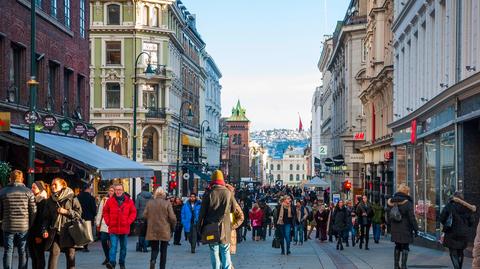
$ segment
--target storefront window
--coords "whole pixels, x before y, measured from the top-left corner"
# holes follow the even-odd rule
[[[455,178],[455,134],[453,130],[441,134],[440,141],[440,168],[441,190],[441,207],[443,208],[448,202],[449,197],[453,195],[456,189]]]
[[[128,152],[128,145],[127,147],[128,142],[127,133],[122,129],[115,127],[108,127],[99,131],[97,137],[96,142],[98,146],[102,147],[107,150],[114,152],[120,155],[126,156]]]
[[[410,194],[414,196],[415,208],[415,216],[416,216],[419,228],[419,231],[425,231],[425,211],[426,213],[425,204],[425,197],[423,165],[423,143],[418,143],[415,147],[415,169],[414,173],[415,175],[414,180],[414,184],[413,193]]]
[[[426,196],[425,205],[426,209],[427,225],[426,229],[427,233],[432,235],[436,235],[437,229],[437,204],[436,175],[436,146],[437,138],[433,138],[425,141],[425,178]]]
[[[395,176],[397,186],[402,183],[407,183],[406,178],[407,178],[406,173],[407,168],[406,163],[406,147],[404,146],[399,146],[396,151],[396,178]]]

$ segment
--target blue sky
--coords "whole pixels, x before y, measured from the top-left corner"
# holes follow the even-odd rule
[[[301,0],[295,1],[275,0],[182,0],[189,11],[197,16],[197,28],[207,45],[207,50],[213,57],[223,75],[220,82],[222,86],[222,114],[227,117],[238,98],[247,111],[247,117],[252,121],[251,125],[254,130],[281,128],[294,129],[298,127],[298,113],[300,113],[305,128],[310,127],[311,113],[311,99],[316,86],[320,85],[321,76],[317,68],[317,64],[321,51],[321,42],[326,34],[332,34],[337,20],[343,19],[350,0]]]

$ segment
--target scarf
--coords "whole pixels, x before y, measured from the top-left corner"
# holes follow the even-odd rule
[[[120,195],[122,196],[116,196],[115,194],[115,198],[118,203],[119,206],[121,206],[125,200],[125,194]]]
[[[43,190],[35,196],[35,201],[37,204],[43,200],[48,198],[47,196],[47,192],[44,190]]]
[[[284,224],[284,210],[287,209],[288,213],[287,212],[288,218],[292,218],[292,215],[291,206],[284,207],[286,206],[282,204],[280,208],[279,217],[277,223],[277,224],[282,225]]]
[[[211,180],[210,183],[210,187],[214,187],[212,186],[217,185],[225,186],[225,181],[223,180]]]
[[[55,193],[51,196],[51,199],[57,204],[58,208],[62,207],[59,202],[63,202],[65,200],[69,199],[74,196],[74,194],[73,190],[67,187]],[[66,224],[67,218],[62,215],[57,213],[57,216],[54,225],[55,230],[59,232],[60,232],[61,228]]]

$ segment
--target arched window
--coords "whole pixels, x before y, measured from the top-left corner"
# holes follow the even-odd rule
[[[120,5],[116,4],[110,4],[108,5],[107,6],[107,24],[110,25],[120,25]]]
[[[293,182],[294,177],[293,174],[290,174],[289,178],[291,182],[292,180]]]
[[[305,164],[302,165],[302,170],[305,170]]]
[[[281,168],[280,164],[277,164],[277,170],[281,170]]]
[[[290,164],[290,170],[293,170],[293,164]]]
[[[298,163],[296,166],[296,170],[300,170],[300,165]]]
[[[274,165],[272,164],[270,164],[270,170],[274,170]]]
[[[280,174],[277,175],[277,180],[281,180]]]
[[[159,8],[157,7],[156,6],[153,10],[152,22],[152,26],[158,26],[159,18]]]
[[[300,175],[298,173],[296,176],[296,181],[299,181],[300,179]]]
[[[158,134],[156,130],[152,127],[149,127],[144,131],[142,141],[142,150],[143,160],[150,161],[148,160],[153,161],[158,160],[158,147],[159,149],[158,140]]]
[[[150,10],[148,6],[144,6],[142,12],[142,24],[145,25],[149,25],[149,20],[150,16],[149,12]]]

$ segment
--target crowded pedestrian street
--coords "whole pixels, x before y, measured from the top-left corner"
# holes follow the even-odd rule
[[[265,241],[256,242],[249,240],[238,245],[238,253],[232,256],[234,267],[238,269],[318,269],[365,269],[376,268],[387,269],[392,268],[391,263],[393,252],[393,244],[386,239],[372,246],[369,251],[359,250],[358,247],[352,248],[346,248],[342,253],[336,252],[334,243],[321,243],[317,240],[309,240],[302,246],[294,247],[290,256],[280,255],[279,251],[271,247],[271,237]],[[182,242],[182,246],[173,246],[168,248],[168,255],[167,268],[180,268],[207,269],[211,268],[209,256],[208,246],[201,246],[195,254],[191,254],[187,242]],[[409,268],[452,268],[448,252],[413,246],[409,264]],[[77,268],[104,268],[101,264],[103,259],[100,242],[92,244],[88,253],[81,251],[77,252]],[[135,252],[135,244],[136,238],[130,237],[128,242],[127,265],[129,269],[142,269],[147,268],[150,253]],[[471,269],[471,259],[466,259],[464,269]],[[60,259],[58,268],[64,268],[64,260]]]

